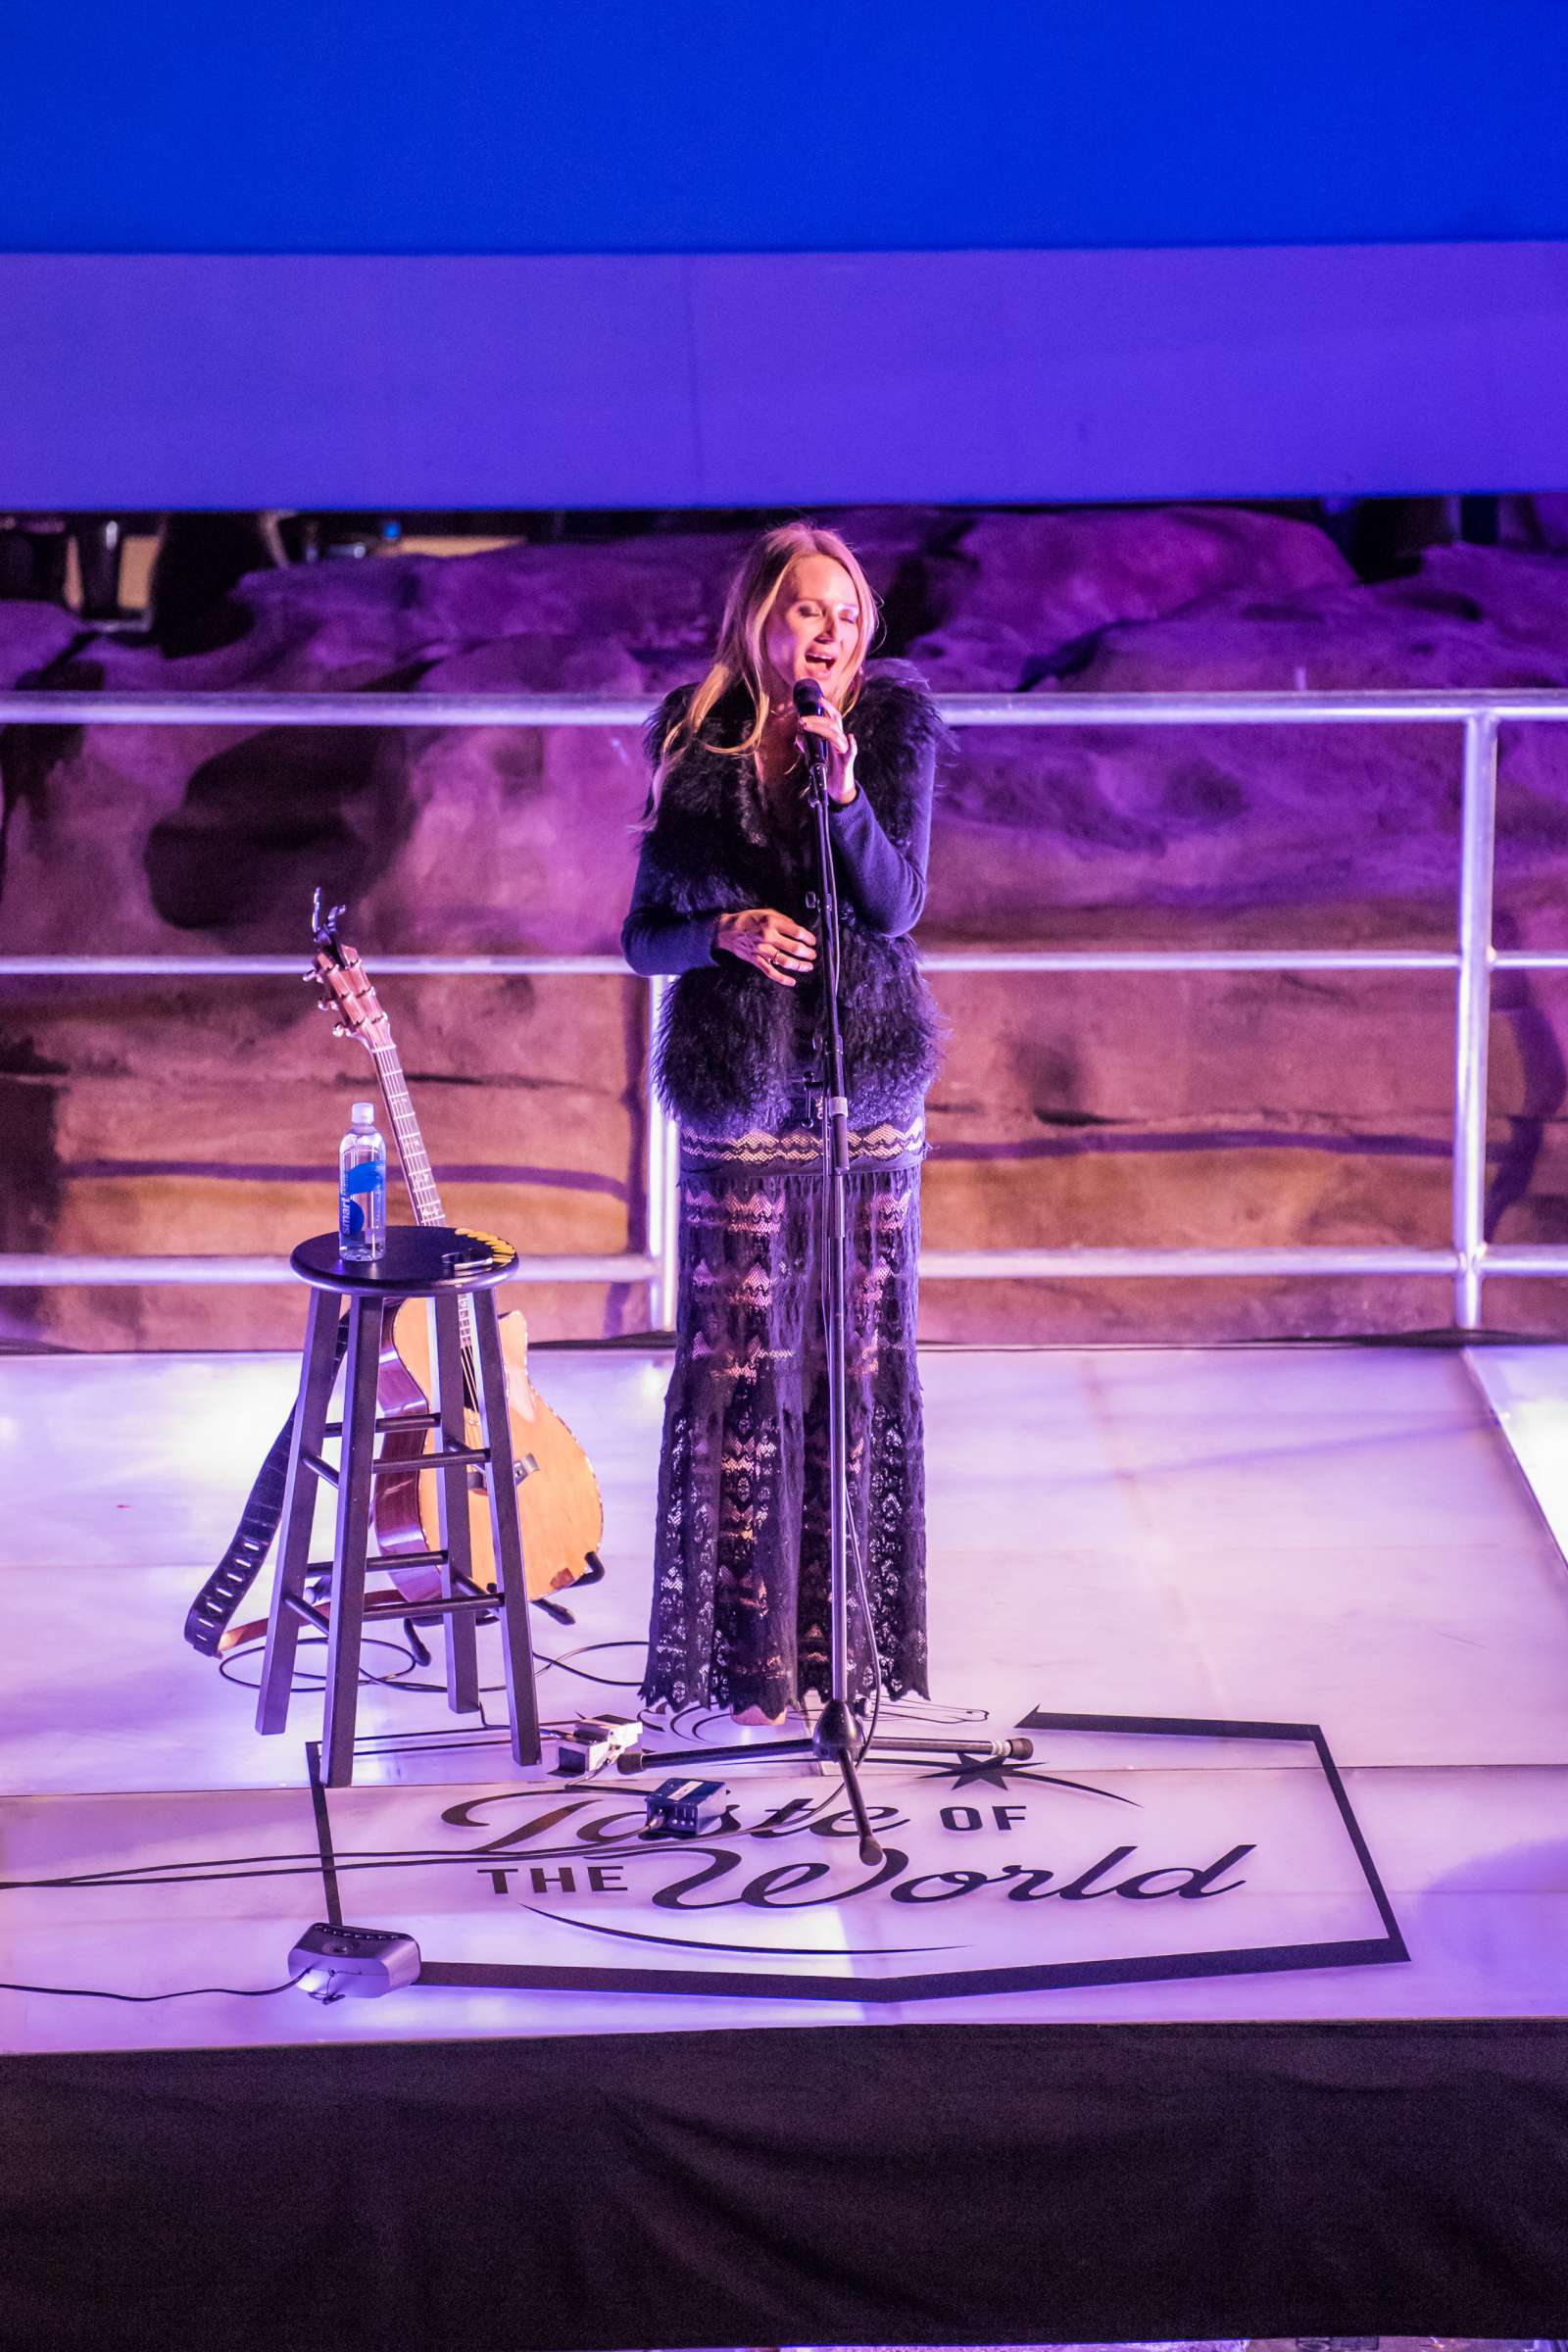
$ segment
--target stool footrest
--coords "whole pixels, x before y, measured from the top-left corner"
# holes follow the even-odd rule
[[[448,1553],[444,1550],[420,1550],[369,1557],[366,1561],[366,1573],[377,1571],[392,1573],[405,1568],[445,1566],[448,1562]],[[335,1561],[329,1559],[308,1562],[304,1573],[307,1578],[332,1578],[336,1572]]]
[[[377,1434],[387,1434],[403,1431],[432,1430],[440,1427],[440,1415],[432,1411],[421,1413],[411,1413],[377,1418],[373,1426]],[[343,1426],[341,1420],[325,1422],[322,1435],[341,1438]]]
[[[448,1598],[438,1597],[414,1603],[402,1602],[398,1609],[386,1612],[421,1621],[426,1617],[466,1610],[498,1610],[502,1604],[500,1592],[477,1590],[472,1592],[456,1594]]]
[[[445,1598],[439,1596],[414,1603],[397,1593],[366,1593],[363,1612],[367,1620],[373,1618],[423,1618],[465,1610],[495,1610],[501,1605],[499,1592],[471,1587],[467,1592]],[[302,1595],[286,1594],[283,1602],[295,1614],[324,1635],[329,1631],[330,1620],[328,1611],[312,1603]]]
[[[416,1470],[420,1473],[445,1467],[467,1464],[482,1465],[490,1459],[488,1448],[459,1447],[398,1459],[372,1461],[371,1476]]]
[[[370,1476],[405,1475],[463,1465],[482,1466],[490,1460],[489,1449],[463,1447],[397,1458],[376,1458],[370,1465]],[[301,1450],[301,1464],[335,1492],[339,1488],[340,1468],[309,1450]]]

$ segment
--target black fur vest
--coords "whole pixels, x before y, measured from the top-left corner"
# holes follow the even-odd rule
[[[786,990],[742,959],[721,953],[710,966],[679,976],[665,1001],[654,1069],[662,1099],[684,1128],[724,1137],[800,1125],[807,1116],[806,1083],[822,1069],[819,972]],[[642,873],[671,912],[686,915],[770,906],[821,934],[813,903],[815,837],[808,827],[795,842],[782,840],[768,822],[751,760],[726,757],[700,742],[679,752],[664,777],[643,854]],[[909,1124],[918,1113],[938,1063],[941,1022],[909,937],[875,934],[858,918],[845,892],[841,900],[842,1015],[851,1125]],[[919,680],[882,670],[865,678],[846,722],[857,743],[857,781],[894,846],[906,851],[922,827],[947,731]],[[750,720],[750,697],[733,693],[711,712],[704,730],[721,744],[742,741]],[[665,698],[646,733],[651,761],[694,690],[686,687]]]

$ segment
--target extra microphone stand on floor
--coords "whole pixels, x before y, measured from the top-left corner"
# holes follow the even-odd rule
[[[619,1769],[627,1773],[672,1763],[767,1762],[799,1753],[838,1769],[858,1828],[861,1863],[874,1869],[882,1859],[861,1789],[858,1768],[867,1755],[939,1753],[973,1762],[989,1755],[1025,1760],[1033,1751],[1028,1739],[922,1738],[896,1733],[870,1740],[854,1712],[850,1696],[849,1623],[848,1373],[848,1227],[849,1129],[841,1014],[839,892],[831,840],[826,745],[811,731],[805,737],[817,858],[825,1062],[820,1100],[821,1178],[825,1199],[824,1314],[829,1416],[829,1647],[830,1694],[805,1737],[655,1752],[637,1747],[620,1757]],[[795,706],[802,716],[824,714],[821,687],[805,679],[795,685]],[[863,1631],[871,1651],[873,1675],[880,1675],[867,1597],[862,1586]]]

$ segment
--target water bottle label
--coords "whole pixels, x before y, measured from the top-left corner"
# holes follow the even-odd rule
[[[366,1208],[355,1196],[374,1196],[383,1182],[382,1171],[371,1159],[353,1167],[344,1173],[342,1180],[342,1219],[346,1236],[351,1239],[361,1238],[366,1230],[367,1221]]]

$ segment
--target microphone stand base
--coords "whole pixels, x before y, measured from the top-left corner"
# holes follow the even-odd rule
[[[959,1735],[932,1737],[886,1735],[867,1740],[847,1701],[828,1699],[807,1736],[753,1742],[662,1750],[632,1748],[617,1758],[619,1772],[626,1775],[667,1766],[707,1769],[714,1764],[773,1762],[799,1756],[830,1766],[839,1772],[858,1829],[859,1857],[865,1868],[877,1868],[884,1856],[872,1830],[859,1780],[860,1764],[880,1760],[884,1750],[888,1761],[907,1760],[909,1754],[951,1756],[959,1767],[982,1760],[1026,1760],[1033,1754],[1033,1741],[1018,1735],[996,1740]]]

